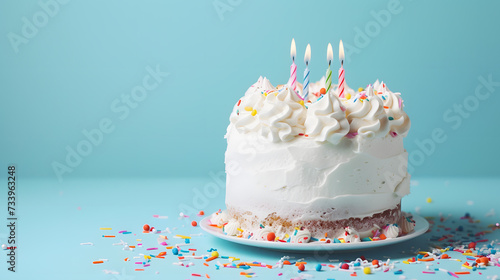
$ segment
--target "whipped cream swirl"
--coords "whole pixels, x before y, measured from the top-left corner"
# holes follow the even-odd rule
[[[345,232],[340,235],[337,239],[341,239],[340,238],[344,239],[346,243],[352,243],[361,242],[360,236],[358,232],[353,229],[349,227],[345,227]]]
[[[411,220],[409,215],[403,212],[398,223],[401,229],[403,234],[407,234],[413,231],[415,226],[415,222],[412,220]]]
[[[398,225],[396,224],[388,224],[390,225],[385,225],[387,226],[383,228],[382,233],[389,239],[398,237],[400,233],[400,229]]]
[[[349,124],[345,116],[345,109],[338,98],[330,91],[317,101],[309,106],[307,112],[307,117],[305,122],[306,134],[310,137],[314,137],[315,141],[323,142],[327,141],[333,144],[337,144],[349,131]]]
[[[352,98],[345,103],[347,108],[346,109],[347,116],[350,126],[350,133],[355,133],[364,138],[373,138],[379,136],[383,137],[389,133],[389,121],[383,107],[383,102],[381,98],[375,95],[371,86],[369,86],[364,94],[359,94],[354,98]]]
[[[377,80],[373,86],[377,93],[383,100],[384,108],[389,118],[390,130],[402,136],[406,136],[410,128],[411,123],[409,118],[407,114],[403,111],[403,101],[399,92],[395,93],[391,92],[386,86],[383,82],[381,83]]]
[[[310,242],[311,238],[311,234],[309,230],[304,228],[304,229],[297,230],[297,228],[293,234],[292,233],[291,239],[291,243],[306,243]]]
[[[268,142],[290,141],[299,134],[304,132],[304,124],[306,116],[306,110],[296,92],[287,86],[283,86],[279,90],[272,86],[266,78],[261,78],[245,93],[245,95],[234,108],[230,118],[231,122],[238,131],[242,133],[256,132],[260,138]]]
[[[297,137],[304,135],[319,142],[329,142],[333,144],[338,144],[344,136],[350,138],[369,139],[377,137],[384,137],[389,133],[394,137],[398,135],[406,136],[410,127],[410,119],[403,109],[403,103],[400,93],[394,93],[389,90],[384,83],[378,81],[357,93],[352,89],[346,86],[345,90],[347,94],[342,98],[337,97],[338,88],[332,86],[332,90],[323,95],[319,94],[319,89],[324,86],[324,81],[310,84],[310,91],[309,100],[303,101],[300,97],[302,86],[298,84],[298,92],[294,91],[287,85],[275,87],[266,78],[260,77],[257,82],[250,87],[234,107],[230,119],[231,124],[228,128],[227,138],[233,129],[243,134],[252,133],[265,142],[270,142],[274,143],[292,141]]]
[[[235,236],[239,234],[240,234],[240,231],[238,229],[240,226],[239,222],[237,220],[233,219],[232,219],[223,227],[223,230],[227,235],[231,236]]]

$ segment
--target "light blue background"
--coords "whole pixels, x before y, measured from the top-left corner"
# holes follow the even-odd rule
[[[218,172],[224,169],[225,131],[233,104],[260,75],[267,76],[275,85],[287,82],[290,62],[289,51],[291,37],[297,41],[299,78],[304,68],[302,58],[307,42],[312,45],[311,80],[318,80],[326,70],[326,45],[332,43],[335,55],[333,72],[338,68],[338,40],[343,39],[346,45],[356,46],[357,29],[370,31],[369,41],[345,63],[347,84],[355,88],[382,78],[393,91],[401,91],[413,125],[405,144],[409,153],[419,149],[415,141],[429,138],[434,128],[442,128],[447,136],[446,142],[437,145],[422,164],[416,164],[413,176],[495,176],[499,146],[497,90],[454,130],[451,123],[443,120],[443,113],[473,94],[481,76],[500,81],[500,64],[498,28],[500,3],[492,1],[400,1],[400,13],[392,14],[386,27],[377,23],[373,14],[386,9],[389,1],[232,1],[229,9],[219,15],[212,1],[72,1],[59,5],[59,11],[24,44],[18,45],[18,54],[9,40],[9,33],[22,34],[23,16],[33,23],[33,16],[43,10],[37,1],[1,1],[0,6],[0,132],[0,167],[12,163],[18,166],[19,174],[26,177],[56,179],[51,163],[64,163],[68,145],[73,148],[84,138],[82,130],[96,129],[103,118],[111,119],[115,128],[82,162],[62,178],[207,176],[210,171]],[[113,101],[142,83],[147,65],[171,74],[122,120],[110,108]]]

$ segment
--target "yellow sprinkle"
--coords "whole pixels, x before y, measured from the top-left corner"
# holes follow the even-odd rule
[[[185,239],[191,239],[191,237],[183,235],[176,235],[174,236],[180,238]]]
[[[257,113],[258,112],[254,109],[251,114],[253,116],[255,116]]]
[[[144,258],[147,259],[151,259],[151,256],[145,255],[144,254]]]
[[[136,241],[142,241],[142,239],[136,239]]]
[[[264,93],[264,97],[265,95],[267,98],[268,93]]]
[[[251,111],[254,109],[250,106],[247,106],[243,108],[247,111]]]
[[[359,89],[358,87],[358,92],[362,92],[364,90],[361,86]]]
[[[286,239],[290,237],[289,236],[288,234],[285,234],[285,237]]]
[[[237,228],[238,231],[243,232],[244,230],[240,228]]]
[[[477,256],[477,254],[475,253],[463,253],[463,255],[468,256]]]
[[[346,94],[346,99],[349,100],[351,99],[351,94],[349,93]]]
[[[344,238],[339,238],[339,240],[341,243],[345,243],[345,242]]]
[[[300,100],[299,103],[300,104],[303,106],[304,106],[304,101],[302,100]]]
[[[378,91],[374,90],[374,94],[377,94],[377,92]]]
[[[473,269],[472,268],[471,266],[468,266],[464,264],[462,266],[469,269]]]
[[[100,230],[112,230],[112,228],[100,228]]]
[[[420,254],[424,255],[428,253],[429,252],[423,251],[419,251],[418,254]]]
[[[431,203],[432,201],[432,200],[429,196],[426,200],[427,203]]]
[[[408,264],[410,263],[407,261],[403,261],[403,263]]]
[[[277,96],[278,94],[278,92],[274,92],[274,95]]]

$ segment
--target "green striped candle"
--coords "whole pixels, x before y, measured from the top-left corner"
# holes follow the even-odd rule
[[[332,72],[330,68],[333,58],[333,52],[331,44],[329,42],[327,50],[327,54],[328,68],[326,74],[326,80],[325,85],[326,93],[328,93],[331,87],[332,77]]]

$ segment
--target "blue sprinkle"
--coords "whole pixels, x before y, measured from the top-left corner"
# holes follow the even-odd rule
[[[392,117],[387,118],[390,120],[394,120],[394,118]]]
[[[322,267],[322,265],[321,264],[317,264],[316,269],[316,271],[321,271]]]
[[[178,255],[179,252],[177,248],[173,248],[172,251],[172,252],[174,255]]]
[[[188,244],[190,243],[190,239],[185,239],[185,243]]]
[[[398,275],[396,274],[401,274],[404,272],[401,270],[396,270],[398,271],[394,271],[394,274]]]

